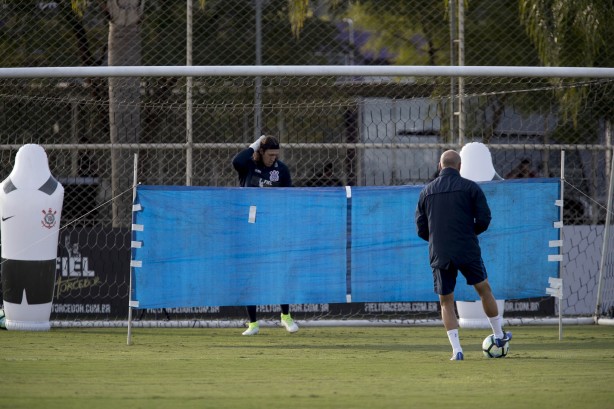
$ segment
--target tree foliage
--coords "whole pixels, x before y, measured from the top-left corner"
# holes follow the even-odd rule
[[[519,0],[519,8],[522,23],[538,51],[542,65],[551,66],[610,67],[614,66],[614,2],[599,0]],[[563,117],[572,122],[575,129],[582,127],[595,133],[599,119],[594,117],[595,113],[609,121],[614,118],[614,98],[604,93],[601,87],[594,87],[589,84],[581,87],[565,87],[567,81],[555,80],[561,86],[557,93]],[[596,109],[587,109],[585,105],[593,105]]]

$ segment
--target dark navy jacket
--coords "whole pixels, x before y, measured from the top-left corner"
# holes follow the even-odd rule
[[[255,162],[252,158],[254,151],[252,148],[248,148],[238,153],[233,159],[232,163],[235,170],[238,172],[241,187],[291,187],[292,183],[289,169],[283,162],[276,160],[271,168]]]
[[[480,187],[475,182],[461,177],[458,170],[451,168],[445,168],[440,173],[438,177],[427,185],[421,192],[415,214],[415,219],[418,236],[429,242],[430,265],[435,268],[449,268],[451,261],[457,268],[464,263],[481,260],[481,252],[477,235],[487,230],[491,220],[491,213],[484,194]]]

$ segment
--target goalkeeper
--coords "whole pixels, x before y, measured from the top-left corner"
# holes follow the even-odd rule
[[[246,149],[238,153],[234,158],[232,162],[234,168],[238,173],[240,184],[243,187],[291,187],[292,184],[290,172],[287,166],[278,159],[280,150],[280,146],[278,140],[271,136],[263,135]],[[259,324],[257,318],[257,308],[254,304],[246,307],[249,319],[249,325],[242,335],[255,335],[259,333]],[[292,333],[298,331],[299,328],[290,315],[288,304],[281,304],[281,323],[287,331]]]
[[[477,292],[494,333],[497,346],[501,347],[512,338],[511,332],[504,332],[502,328],[502,319],[499,315],[497,305],[487,278],[487,273],[481,255],[478,235],[487,230],[491,220],[491,213],[484,193],[476,183],[460,176],[461,158],[457,151],[449,150],[442,153],[438,167],[440,171],[439,176],[421,191],[415,214],[415,219],[418,236],[429,243],[430,264],[433,272],[434,290],[439,296],[443,323],[453,350],[452,360],[463,360],[464,356],[458,334],[459,325],[454,308],[454,292],[458,270],[465,276],[468,285],[472,285]]]

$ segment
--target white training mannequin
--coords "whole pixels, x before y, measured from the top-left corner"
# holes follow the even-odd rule
[[[461,160],[461,166],[460,173],[462,177],[477,182],[483,181],[500,180],[502,179],[495,170],[492,161],[492,157],[488,147],[484,144],[479,142],[472,142],[463,146],[460,152]]]
[[[51,174],[46,153],[40,145],[28,144],[21,147],[16,155],[14,168],[9,175],[0,185],[0,226],[2,246],[1,253],[3,259],[2,276],[6,329],[13,330],[46,331],[50,329],[50,315],[52,305],[60,222],[64,193],[64,189]]]
[[[25,144],[18,151],[15,158],[15,165],[9,176],[10,180],[17,188],[24,189],[37,189],[47,181],[51,175],[50,169],[49,169],[47,156],[42,146],[34,144]]]
[[[485,144],[478,142],[473,142],[464,145],[460,152],[461,160],[461,166],[460,173],[462,177],[477,182],[497,180],[502,180],[495,170],[489,148]],[[488,317],[484,311],[481,301],[456,301],[456,305],[459,317],[459,323],[462,328],[491,328]],[[505,300],[495,300],[498,308],[499,316],[503,315]]]
[[[0,216],[2,216],[1,230],[2,246],[1,252],[3,258],[17,260],[48,260],[56,258],[60,219],[63,201],[64,189],[52,176],[49,168],[47,156],[43,148],[38,145],[28,144],[21,147],[16,156],[15,165],[9,176],[0,185]]]

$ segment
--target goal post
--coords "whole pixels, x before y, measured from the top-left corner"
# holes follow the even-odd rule
[[[521,176],[557,177],[560,173],[560,150],[566,150],[564,226],[564,317],[614,316],[614,266],[603,254],[612,254],[610,239],[605,240],[611,219],[606,221],[612,150],[611,119],[607,110],[614,87],[614,69],[571,67],[289,66],[150,66],[142,67],[56,67],[0,68],[0,120],[5,126],[0,131],[0,158],[9,165],[17,149],[26,142],[45,146],[53,172],[67,188],[57,268],[55,321],[122,320],[127,316],[129,269],[132,169],[132,155],[138,152],[140,182],[152,185],[230,187],[238,185],[230,161],[233,155],[253,141],[255,114],[262,118],[263,131],[279,136],[283,146],[282,159],[291,166],[295,187],[320,187],[334,179],[352,187],[422,185],[432,179],[440,152],[463,147],[449,123],[462,115],[464,142],[479,141],[489,146],[496,171],[505,179]],[[438,317],[436,305],[416,303],[296,306],[306,318],[375,320]],[[544,291],[544,297],[506,301],[506,316],[526,318],[554,315],[554,304]],[[195,318],[222,320],[243,315],[242,310],[210,307],[170,311],[172,319]],[[114,94],[107,81],[112,77],[138,77],[136,92]],[[451,78],[464,78],[463,95],[450,88]],[[165,315],[151,308],[144,317],[165,319]],[[463,97],[463,112],[454,112],[454,100]],[[258,106],[254,103],[257,90],[261,92]],[[189,94],[192,114],[186,115]]]
[[[614,272],[612,266],[612,246],[610,237],[611,233],[612,207],[612,202],[614,191],[614,161],[611,161],[610,177],[608,191],[606,208],[607,212],[605,217],[604,230],[602,242],[602,249],[599,267],[599,276],[597,282],[597,298],[594,316],[595,321],[599,323],[600,318],[605,315],[612,321],[614,318],[614,303],[612,302],[614,290]],[[604,306],[603,301],[607,300]],[[610,324],[614,324],[614,322],[609,322]]]

